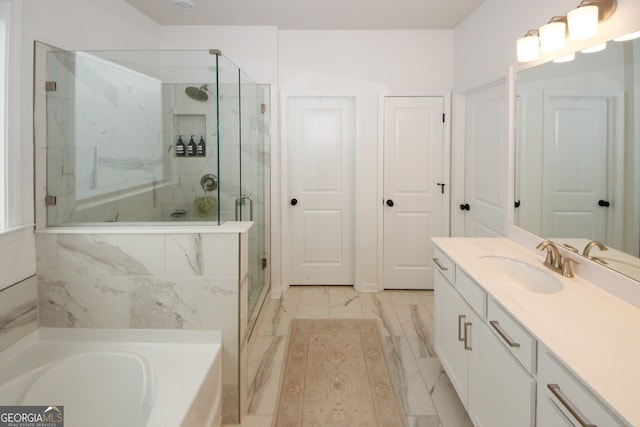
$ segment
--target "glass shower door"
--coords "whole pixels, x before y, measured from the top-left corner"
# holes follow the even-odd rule
[[[268,109],[268,86],[259,85],[254,82],[241,71],[240,75],[241,123],[241,148],[240,152],[241,162],[241,194],[238,203],[239,220],[252,220],[254,224],[249,233],[249,265],[248,308],[249,312],[248,331],[252,330],[269,288],[270,280],[269,250],[270,246],[270,163],[268,129],[269,118]]]
[[[219,124],[220,176],[220,221],[250,221],[254,223],[249,232],[248,299],[248,331],[251,332],[270,285],[270,267],[269,263],[270,235],[270,155],[268,99],[269,87],[257,84],[242,71],[237,68],[222,56],[219,60],[218,73],[219,82],[218,87]]]

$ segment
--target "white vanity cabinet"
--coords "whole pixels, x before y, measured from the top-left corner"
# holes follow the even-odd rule
[[[476,335],[472,328],[482,322],[479,317],[463,299],[450,283],[446,280],[442,274],[436,274],[434,283],[435,291],[435,299],[434,306],[436,319],[435,324],[435,348],[438,356],[460,398],[468,412],[469,369],[471,352],[476,345],[474,341]]]
[[[578,380],[545,348],[541,346],[540,353],[538,380],[539,384],[538,393],[537,414],[539,427],[546,426],[605,427],[623,426],[627,425],[620,420]]]
[[[435,343],[436,351],[471,419],[476,427],[523,427],[535,425],[535,381],[494,333],[485,321],[485,314],[487,310],[487,295],[464,271],[459,269],[444,255],[436,249],[440,273],[435,274]]]

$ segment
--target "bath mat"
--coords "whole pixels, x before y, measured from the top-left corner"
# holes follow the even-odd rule
[[[375,320],[316,320],[296,319],[291,322],[277,406],[273,424],[277,427],[321,426],[326,427],[376,426],[383,427],[406,426],[406,417],[401,409],[387,367],[380,337]]]

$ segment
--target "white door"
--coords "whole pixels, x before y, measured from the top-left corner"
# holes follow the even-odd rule
[[[544,115],[544,132],[543,215],[542,232],[544,236],[555,237],[579,237],[606,242],[606,206],[599,206],[610,202],[607,197],[607,172],[609,145],[609,131],[611,124],[609,114],[609,100],[605,97],[575,96],[545,96]]]
[[[384,146],[384,172],[383,259],[383,288],[388,289],[433,289],[433,276],[432,267],[433,247],[430,237],[446,236],[444,217],[446,205],[445,191],[449,190],[443,177],[444,161],[444,125],[443,121],[444,102],[442,97],[385,97]]]
[[[290,284],[354,284],[354,191],[355,135],[355,99],[351,97],[288,97],[286,103],[288,121],[286,125],[289,160],[289,222]]]
[[[491,237],[504,235],[507,218],[506,211],[507,178],[506,101],[504,84],[498,84],[470,94],[466,97],[465,110],[465,198],[454,208],[459,208],[465,214],[464,225],[465,237]]]

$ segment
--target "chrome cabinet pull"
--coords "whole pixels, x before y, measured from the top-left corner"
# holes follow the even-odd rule
[[[559,384],[547,384],[548,388],[553,394],[571,414],[578,422],[582,427],[597,427],[597,425],[589,422],[575,407],[571,402],[564,394],[561,390]]]
[[[464,346],[465,350],[472,350],[472,346],[471,345],[469,341],[468,343],[468,338],[470,338],[470,335],[472,323],[468,322],[465,322],[464,327],[464,334],[465,332],[464,341]]]
[[[512,340],[499,324],[499,322],[494,320],[489,322],[490,324],[502,338],[510,347],[515,348],[519,348],[520,344]]]
[[[439,260],[438,258],[432,258],[434,262],[439,268],[442,271],[446,271],[449,269],[443,265],[442,264]]]
[[[464,341],[465,339],[463,333],[464,335],[463,326],[463,320],[467,317],[464,315],[459,315],[458,318],[458,341]]]

